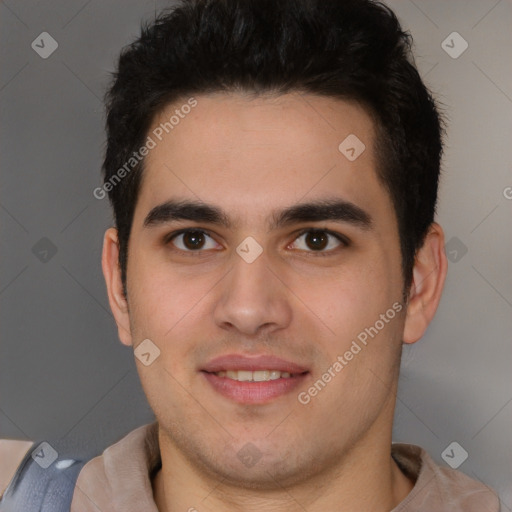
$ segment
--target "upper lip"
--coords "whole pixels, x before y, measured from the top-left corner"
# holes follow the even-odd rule
[[[234,370],[256,371],[261,370],[271,370],[292,373],[303,373],[308,371],[306,368],[296,363],[289,361],[270,355],[249,356],[240,354],[229,354],[214,358],[205,365],[201,370],[212,373],[221,371]]]

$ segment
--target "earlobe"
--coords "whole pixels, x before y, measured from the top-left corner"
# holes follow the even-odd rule
[[[440,301],[447,271],[447,260],[444,248],[444,234],[442,228],[436,223],[432,223],[426,236],[423,245],[417,252],[413,272],[413,281],[411,285],[405,323],[403,339],[404,343],[414,343],[422,337],[434,316]]]
[[[119,261],[119,247],[118,242],[117,229],[112,227],[106,230],[103,241],[102,262],[102,269],[106,284],[109,303],[118,328],[118,333],[120,340],[124,345],[131,346],[132,342],[128,305],[126,297],[124,296]]]

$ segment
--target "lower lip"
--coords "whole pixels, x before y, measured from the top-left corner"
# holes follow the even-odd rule
[[[220,377],[214,374],[215,373],[202,372],[213,389],[223,396],[241,404],[264,404],[278,397],[283,396],[290,392],[302,384],[308,373],[301,374],[288,378],[281,378],[273,380],[260,382],[237,381],[226,377]]]

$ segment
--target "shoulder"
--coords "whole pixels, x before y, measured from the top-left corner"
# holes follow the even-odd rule
[[[86,461],[75,457],[67,457],[63,454],[58,454],[48,442],[25,442],[2,440],[0,457],[3,475],[2,490],[0,497],[0,511],[49,512],[62,512],[69,511],[76,479]]]
[[[17,469],[21,463],[28,451],[34,444],[32,441],[28,441],[5,439],[0,439],[0,497],[2,496],[15,474]]]
[[[407,510],[433,510],[455,512],[500,512],[499,500],[494,490],[483,483],[470,477],[458,470],[438,465],[425,450],[418,446],[405,444],[394,444],[392,452],[395,460],[401,469],[406,475],[415,477],[416,483],[409,495],[393,512],[401,512]]]

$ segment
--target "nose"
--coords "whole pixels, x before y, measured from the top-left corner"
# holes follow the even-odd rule
[[[259,335],[264,330],[267,334],[275,330],[285,328],[290,324],[292,316],[291,299],[291,292],[284,283],[284,276],[279,276],[279,270],[275,264],[273,269],[264,251],[257,259],[249,263],[237,255],[234,256],[234,266],[220,284],[218,299],[214,311],[214,320],[219,327],[228,330],[236,331],[247,336]]]

